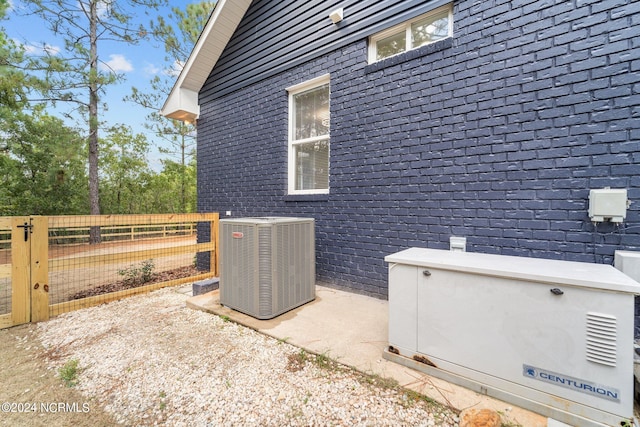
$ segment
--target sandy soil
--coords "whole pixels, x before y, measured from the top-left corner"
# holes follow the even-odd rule
[[[66,387],[56,371],[47,369],[44,360],[45,350],[35,336],[36,325],[24,325],[0,331],[0,358],[2,362],[0,372],[0,426],[42,427],[71,426],[77,427],[114,426],[116,421],[98,405],[89,400],[74,388]]]

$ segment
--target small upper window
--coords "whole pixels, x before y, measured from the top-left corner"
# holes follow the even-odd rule
[[[452,9],[451,5],[447,5],[399,25],[374,35],[370,38],[369,49],[369,62],[372,63],[391,56],[432,43],[438,40],[452,36],[453,18]]]

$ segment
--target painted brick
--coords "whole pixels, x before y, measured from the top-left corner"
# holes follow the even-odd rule
[[[367,65],[367,40],[362,40],[202,104],[198,128],[198,210],[203,211],[232,211],[235,216],[307,216],[316,218],[317,262],[318,279],[339,287],[383,297],[387,295],[385,255],[412,246],[447,249],[450,235],[467,236],[469,251],[595,262],[611,262],[615,249],[640,250],[640,211],[629,209],[623,240],[619,229],[603,223],[594,228],[587,217],[589,188],[628,188],[632,206],[640,206],[640,145],[640,46],[634,42],[640,34],[640,2],[620,0],[561,2],[549,0],[519,0],[499,2],[460,1],[454,5],[455,38]],[[287,87],[328,72],[331,76],[331,130],[330,195],[287,196]]]

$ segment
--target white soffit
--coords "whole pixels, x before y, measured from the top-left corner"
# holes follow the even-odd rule
[[[179,120],[193,122],[199,117],[198,94],[223,51],[250,5],[252,0],[218,0],[216,7],[204,28],[189,57],[161,110],[161,115]]]

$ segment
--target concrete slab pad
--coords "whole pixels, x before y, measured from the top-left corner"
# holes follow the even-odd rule
[[[218,290],[187,299],[188,307],[227,317],[233,321],[273,337],[303,348],[307,351],[327,356],[362,372],[396,380],[401,386],[414,390],[444,404],[460,410],[472,407],[493,409],[501,413],[505,420],[528,427],[547,427],[547,418],[523,409],[433,377],[382,358],[388,343],[388,301],[321,286],[317,286],[315,300],[272,319],[260,320],[220,305]]]

